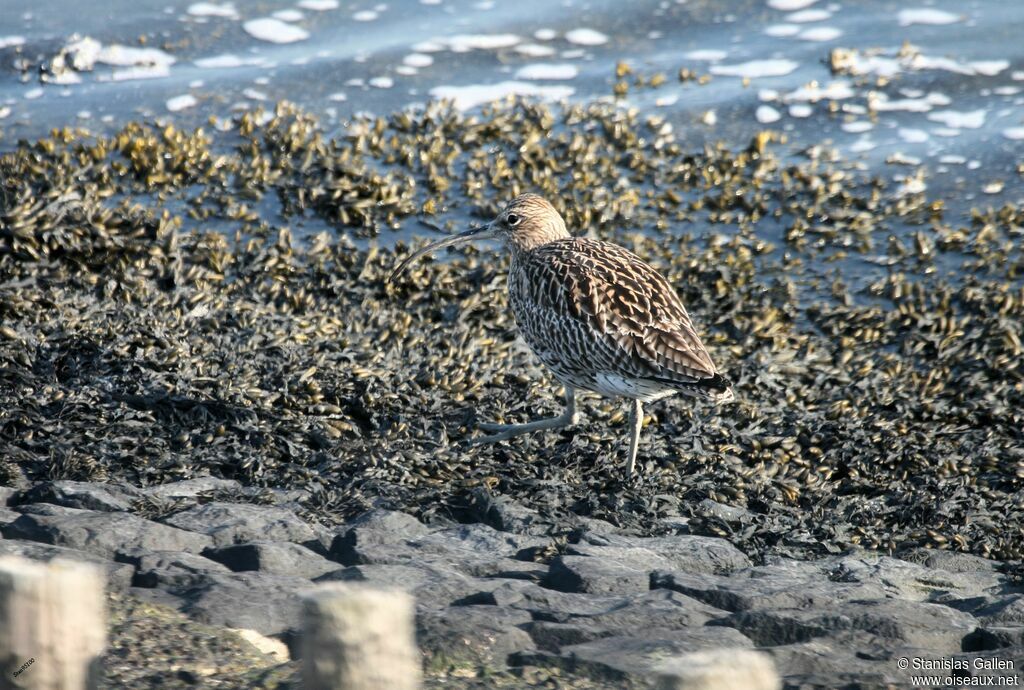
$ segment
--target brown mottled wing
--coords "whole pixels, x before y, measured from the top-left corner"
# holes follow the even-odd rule
[[[583,324],[591,337],[598,341],[591,344],[594,356],[601,360],[609,357],[614,361],[593,363],[629,375],[681,386],[725,383],[695,331],[691,320],[671,285],[655,270],[629,251],[613,244],[582,238],[573,238],[548,243],[530,252],[519,267],[523,288],[532,292],[532,308],[551,314],[550,318],[568,319],[567,330]]]

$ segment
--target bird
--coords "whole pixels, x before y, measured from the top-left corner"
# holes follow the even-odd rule
[[[490,222],[434,242],[406,257],[391,273],[387,282],[392,283],[415,261],[428,253],[464,242],[499,239],[512,256],[507,279],[510,306],[523,339],[564,389],[564,409],[559,415],[518,424],[478,423],[479,429],[493,434],[476,439],[476,444],[498,442],[532,432],[562,428],[577,424],[576,391],[586,391],[629,401],[629,449],[625,465],[628,477],[634,474],[643,417],[643,405],[680,393],[722,405],[736,399],[731,384],[719,371],[697,333],[688,312],[668,280],[634,253],[614,243],[569,234],[564,220],[552,204],[539,195],[528,193],[514,197]]]

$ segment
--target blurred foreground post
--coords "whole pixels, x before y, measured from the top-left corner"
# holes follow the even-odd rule
[[[302,616],[302,677],[305,690],[413,690],[420,685],[421,665],[414,634],[414,598],[401,591],[377,590],[340,583],[331,583],[319,587],[304,598]]]
[[[745,649],[717,649],[686,654],[665,660],[660,667],[658,690],[780,690],[782,684],[771,657],[767,654]]]
[[[90,690],[97,687],[101,671],[101,656],[106,645],[106,624],[103,574],[97,567],[86,563],[59,559],[46,563],[10,556],[0,557],[0,674],[0,688],[27,688],[33,690]]]

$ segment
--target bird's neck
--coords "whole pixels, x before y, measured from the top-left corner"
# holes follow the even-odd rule
[[[524,255],[546,244],[571,237],[560,218],[556,222],[552,222],[511,233],[507,238],[507,243],[513,255]]]

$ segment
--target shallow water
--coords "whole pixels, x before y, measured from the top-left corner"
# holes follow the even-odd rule
[[[435,96],[453,98],[466,109],[508,93],[581,101],[611,97],[620,60],[646,79],[660,72],[667,78],[658,88],[631,86],[619,103],[663,116],[689,146],[721,139],[740,147],[762,128],[785,132],[793,153],[821,143],[835,145],[844,156],[862,161],[866,171],[889,182],[892,195],[926,190],[954,211],[1024,201],[1018,168],[1024,145],[1024,45],[1019,41],[1024,5],[993,0],[972,3],[797,0],[634,2],[564,0],[556,4],[541,1],[415,0],[385,3],[309,0],[249,2],[194,2],[190,0],[107,0],[91,13],[79,12],[77,3],[6,0],[0,7],[0,151],[64,125],[112,132],[131,119],[152,118],[197,126],[229,119],[234,112],[287,98],[320,117],[327,132],[341,133],[353,112],[385,113]],[[118,45],[157,50],[140,53],[110,50],[89,71],[67,71],[52,84],[39,74],[76,35],[97,40],[96,50]],[[833,75],[828,66],[831,49],[860,50],[849,62],[860,75]],[[681,67],[712,78],[706,84],[676,78]]]

